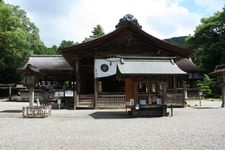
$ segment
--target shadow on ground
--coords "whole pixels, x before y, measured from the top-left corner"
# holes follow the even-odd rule
[[[203,106],[190,106],[191,108],[198,109],[220,109],[222,107],[217,107]]]
[[[21,113],[23,111],[21,110],[2,110],[4,111],[0,111],[0,113]]]
[[[109,111],[106,111],[102,112],[97,112],[90,114],[89,115],[95,119],[126,119],[133,118],[132,116],[127,113],[129,112],[125,112]]]

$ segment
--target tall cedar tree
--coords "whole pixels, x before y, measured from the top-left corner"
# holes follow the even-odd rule
[[[104,35],[105,34],[102,27],[98,24],[99,25],[95,25],[97,26],[93,28],[92,35],[89,37],[93,38],[97,38]]]

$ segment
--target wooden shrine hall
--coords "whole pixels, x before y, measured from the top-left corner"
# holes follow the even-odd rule
[[[171,105],[182,107],[184,106],[187,89],[187,85],[194,76],[201,71],[191,60],[192,51],[179,47],[157,38],[143,31],[137,20],[131,15],[127,15],[121,18],[114,31],[95,39],[86,40],[80,44],[61,49],[61,56],[46,56],[34,57],[27,62],[37,67],[40,71],[44,70],[45,76],[41,80],[58,80],[62,81],[67,80],[71,81],[73,86],[69,91],[73,91],[72,98],[74,109],[81,108],[114,108],[145,109],[161,108],[164,113],[164,106]],[[42,60],[46,60],[45,64]],[[61,67],[64,65],[68,67]],[[56,69],[54,66],[58,66]]]
[[[101,37],[84,42],[80,44],[65,48],[61,50],[62,55],[74,69],[75,73],[76,89],[74,99],[74,108],[81,108],[85,107],[92,108],[110,108],[125,107],[126,104],[143,106],[150,105],[167,105],[171,104],[183,107],[184,105],[184,84],[188,74],[175,63],[183,59],[189,60],[192,54],[191,50],[182,48],[169,43],[152,36],[144,31],[135,18],[131,15],[125,15],[118,23],[114,31]]]

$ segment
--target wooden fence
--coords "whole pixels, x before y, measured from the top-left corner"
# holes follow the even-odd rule
[[[98,95],[96,102],[96,107],[99,108],[125,108],[125,95]]]

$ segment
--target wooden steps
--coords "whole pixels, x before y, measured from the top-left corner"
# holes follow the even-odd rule
[[[94,108],[94,99],[93,95],[80,95],[79,100],[77,103],[77,108]]]

